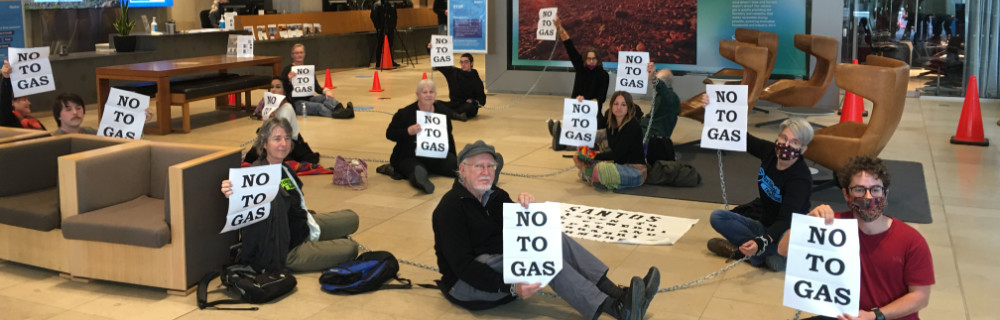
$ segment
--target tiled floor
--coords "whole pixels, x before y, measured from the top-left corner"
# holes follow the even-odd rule
[[[1000,200],[996,197],[1000,181],[1000,129],[994,124],[1000,113],[1000,102],[982,101],[985,132],[994,143],[988,147],[957,146],[947,143],[958,121],[962,101],[954,98],[910,98],[898,130],[882,154],[883,158],[923,162],[934,223],[914,226],[928,239],[934,259],[937,283],[933,286],[930,305],[920,313],[926,319],[996,319],[995,300],[1000,293],[1000,278],[996,278],[1000,240],[995,231],[1000,225]],[[496,318],[581,319],[564,301],[538,296],[489,311],[472,313],[450,305],[437,291],[426,289],[380,291],[360,296],[335,296],[320,292],[317,273],[299,274],[298,291],[255,312],[197,310],[194,294],[186,297],[168,296],[162,290],[98,281],[82,283],[62,279],[54,272],[8,262],[0,262],[0,319],[445,319]],[[573,171],[550,177],[533,179],[502,176],[500,186],[512,192],[529,191],[540,201],[557,201],[702,219],[674,246],[638,246],[581,241],[611,268],[610,277],[621,282],[655,264],[662,270],[664,287],[696,279],[726,265],[707,251],[704,243],[715,235],[706,219],[717,204],[630,196],[599,192],[577,181]],[[429,215],[452,181],[434,177],[438,192],[426,196],[402,182],[371,172],[368,190],[354,191],[331,184],[329,175],[304,177],[310,207],[322,211],[352,208],[362,216],[358,240],[372,248],[392,251],[399,258],[430,264],[435,264]],[[781,304],[783,275],[742,265],[720,277],[688,289],[658,295],[650,308],[648,319],[789,319],[795,312]],[[543,119],[560,117],[562,96],[531,96],[513,107],[501,110],[482,110],[478,119],[453,124],[458,146],[481,139],[493,144],[505,155],[507,172],[536,173],[554,172],[572,164],[550,149]],[[335,120],[314,116],[299,121],[302,133],[315,150],[325,155],[388,159],[392,145],[382,134],[391,117],[381,113],[359,112],[353,120]],[[422,66],[381,73],[381,86],[387,90],[379,95],[367,92],[372,83],[370,69],[338,70],[333,77],[339,99],[391,112],[414,101],[414,87],[423,72],[429,71],[424,58]],[[194,108],[209,124],[195,124],[192,133],[145,137],[152,140],[236,146],[252,138],[259,121],[248,120],[243,113],[217,112],[203,102]],[[700,124],[682,117],[673,140],[680,142],[694,140],[700,133]],[[417,283],[430,283],[438,277],[437,273],[402,265],[401,274]],[[500,106],[518,99],[521,95],[501,94],[489,97],[489,106]],[[56,128],[44,106],[34,106],[47,127]],[[775,125],[750,131],[764,138],[776,135]],[[779,116],[751,113],[751,124]],[[810,119],[827,125],[838,121],[837,116]],[[98,127],[93,105],[85,124]],[[438,97],[447,97],[447,86],[440,83]],[[649,101],[639,101],[648,110]]]

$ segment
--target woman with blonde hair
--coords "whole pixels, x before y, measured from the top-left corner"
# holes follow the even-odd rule
[[[647,173],[643,149],[642,132],[639,122],[639,111],[630,94],[623,91],[615,91],[611,97],[612,104],[606,121],[607,129],[607,140],[610,150],[598,153],[582,147],[575,160],[581,172],[581,177],[585,180],[608,189],[620,189],[642,185],[645,181]]]

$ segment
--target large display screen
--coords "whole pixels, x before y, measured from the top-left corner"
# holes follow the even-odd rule
[[[732,40],[736,28],[747,28],[777,33],[780,39],[773,75],[803,76],[807,73],[806,55],[794,47],[794,34],[806,33],[807,1],[795,0],[677,0],[656,1],[646,0],[508,0],[511,14],[509,18],[509,69],[533,70],[545,67],[572,67],[563,45],[558,45],[551,61],[547,60],[554,44],[559,42],[535,40],[535,32],[539,17],[539,9],[558,6],[558,16],[579,52],[589,47],[599,48],[605,69],[616,69],[618,51],[647,51],[657,66],[679,71],[712,73],[722,68],[740,68],[740,66],[720,56],[718,52],[719,40]]]
[[[119,7],[120,0],[23,0],[23,5],[25,9],[33,10],[50,9],[77,9]],[[129,8],[156,7],[172,7],[174,0],[131,0]]]

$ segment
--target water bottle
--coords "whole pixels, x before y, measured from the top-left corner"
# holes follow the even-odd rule
[[[225,20],[224,17],[222,18],[220,18],[219,24],[219,28],[224,29],[226,28],[225,24]]]
[[[151,26],[152,33],[157,33],[158,31],[158,25],[156,21],[156,17],[154,16],[153,18],[150,26]]]
[[[302,117],[304,121],[306,119],[308,114],[306,105],[304,104],[302,104]]]

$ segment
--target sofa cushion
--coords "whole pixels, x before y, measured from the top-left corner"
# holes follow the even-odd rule
[[[62,224],[63,237],[69,239],[108,242],[156,248],[162,247],[170,242],[170,230],[164,219],[164,201],[146,196],[141,196],[133,200],[66,218]]]
[[[60,223],[59,192],[57,186],[44,189],[5,197],[0,197],[0,223],[15,226],[43,231],[47,231],[59,228]]]

